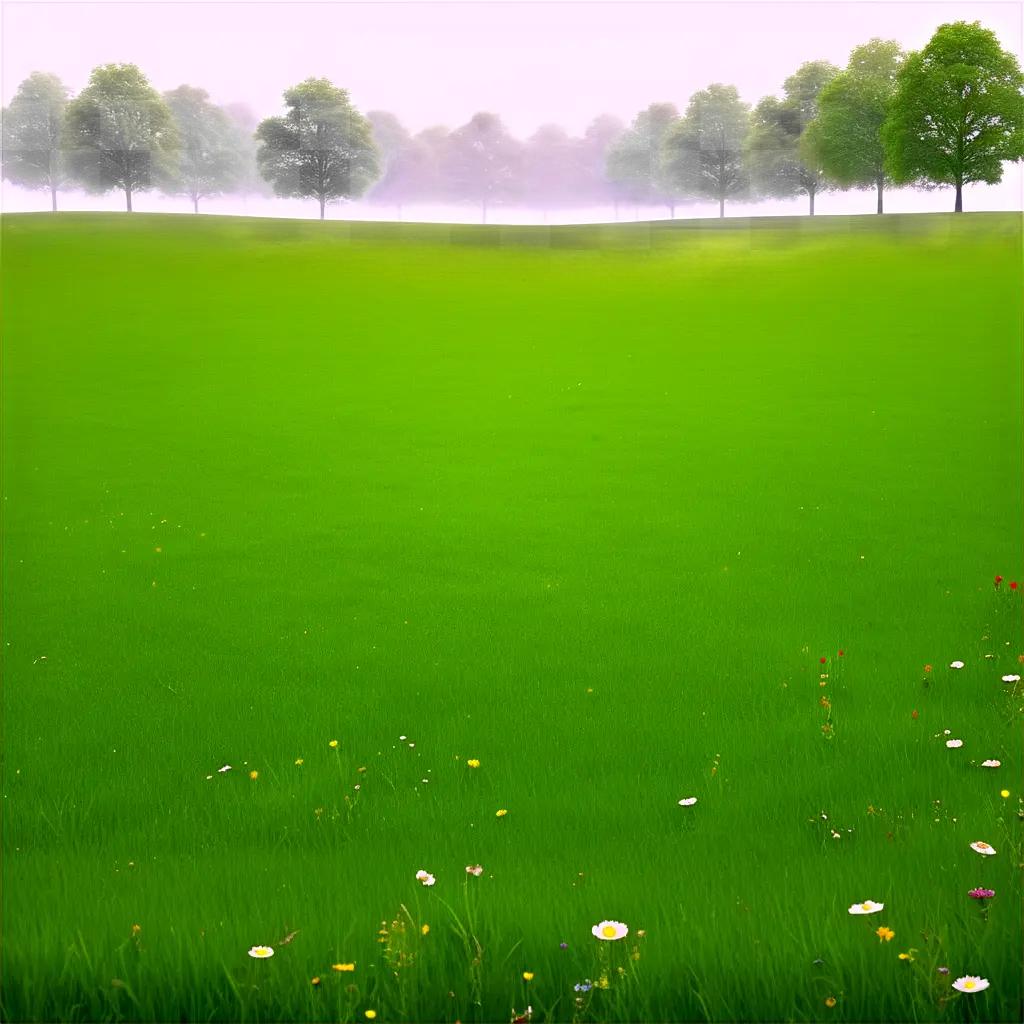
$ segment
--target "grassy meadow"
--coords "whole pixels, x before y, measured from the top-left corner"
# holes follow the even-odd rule
[[[1012,1021],[1021,1016],[1022,708],[1021,620],[1022,408],[1021,215],[924,215],[515,229],[59,213],[3,217],[3,854],[1,1014],[8,1021],[509,1021],[528,1012],[533,1021]],[[628,925],[626,938],[601,942],[591,928],[608,919]],[[986,990],[960,995],[951,984],[965,974],[989,979]],[[869,899],[885,909],[858,917],[847,908]]]

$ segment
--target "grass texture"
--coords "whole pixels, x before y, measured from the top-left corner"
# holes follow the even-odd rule
[[[551,228],[462,227],[64,214],[3,217],[3,1014],[4,1020],[223,1021],[490,1021],[1012,1021],[1021,1014],[1021,703],[1021,603],[1022,430],[1021,215],[893,216]],[[590,929],[607,918],[629,926],[625,939],[601,942]],[[960,995],[951,984],[965,974],[989,979],[985,991]],[[874,915],[847,912],[864,899],[885,903]]]

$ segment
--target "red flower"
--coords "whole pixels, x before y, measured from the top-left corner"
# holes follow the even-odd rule
[[[824,665],[827,661],[826,657],[821,657],[820,659],[820,663]]]
[[[1018,584],[1016,581],[1012,581],[1011,583],[1010,581],[1009,588],[1012,590],[1017,590],[1018,588]]]
[[[916,720],[917,718],[918,720],[919,715],[918,711],[916,709],[912,711],[912,719]]]
[[[841,648],[838,652],[838,656],[840,657],[844,656],[844,652]]]
[[[924,666],[924,672],[929,673],[932,671],[932,667],[929,663]]]
[[[1000,575],[996,575],[994,579],[994,584],[997,588],[1000,585],[1004,578]]]

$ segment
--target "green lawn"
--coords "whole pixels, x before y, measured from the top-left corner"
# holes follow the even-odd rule
[[[60,213],[3,217],[3,756],[2,1017],[6,1020],[315,1020],[502,1021],[532,1005],[534,1020],[1018,1020],[1021,1002],[1021,688],[1000,676],[1021,671],[1022,500],[1021,218],[1019,213],[743,220],[593,228],[482,228]],[[590,929],[605,918],[628,924],[627,939],[601,943]],[[958,997],[950,982],[968,973],[990,979],[987,991]],[[869,898],[886,909],[860,918],[846,908]],[[976,885],[997,890],[985,905],[966,895]],[[275,947],[268,961],[246,955],[258,943]]]

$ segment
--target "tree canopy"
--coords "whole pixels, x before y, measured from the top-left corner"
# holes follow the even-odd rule
[[[57,195],[67,178],[68,170],[61,146],[68,96],[68,90],[57,76],[34,71],[20,86],[10,105],[3,112],[3,178],[28,189],[50,191],[53,211],[57,210]]]
[[[962,188],[970,182],[998,183],[1002,177],[1002,162],[1024,158],[1024,80],[1016,58],[1001,48],[994,33],[975,23],[958,22],[941,25],[923,50],[910,55],[899,72],[896,92],[882,131],[886,152],[886,168],[897,183],[932,183],[955,187],[955,212],[962,212]]]
[[[654,103],[639,113],[629,128],[608,152],[606,173],[609,181],[620,186],[627,195],[636,202],[654,202],[667,205],[673,215],[677,195],[674,184],[667,178],[664,160],[664,141],[669,132],[679,121],[678,107],[670,103]]]
[[[283,197],[314,198],[319,201],[320,219],[324,219],[326,203],[339,199],[350,199],[363,194],[379,173],[378,153],[373,141],[370,123],[351,104],[347,91],[336,87],[327,80],[310,78],[285,92],[284,99],[289,112],[283,117],[272,117],[261,122],[255,133],[260,146],[256,158],[261,172],[272,185],[276,194]]]

